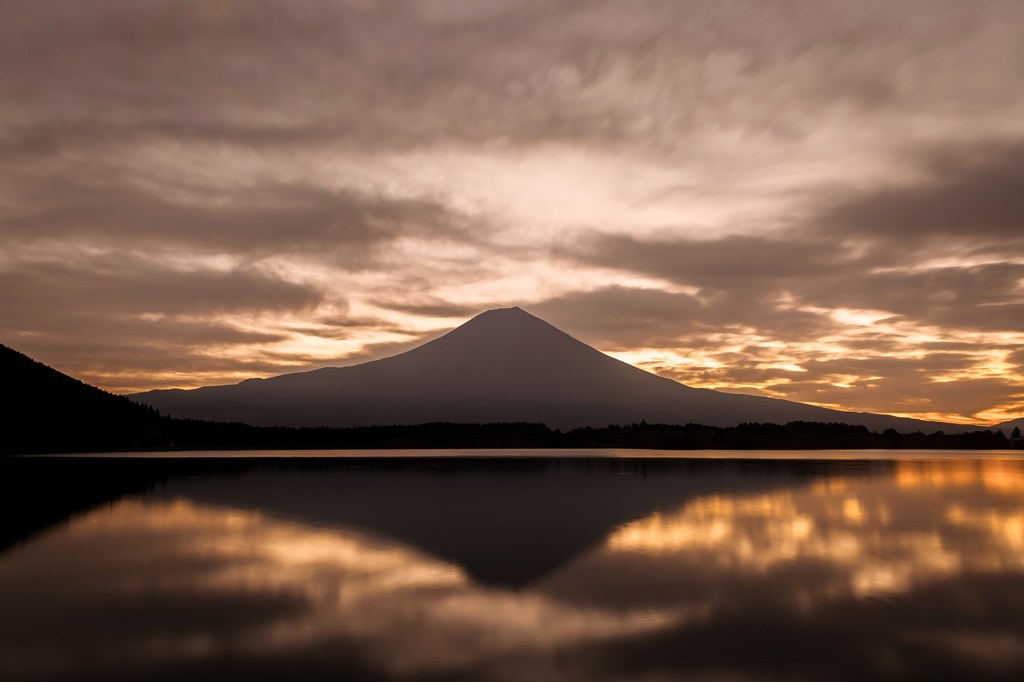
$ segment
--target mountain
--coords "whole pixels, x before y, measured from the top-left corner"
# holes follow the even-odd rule
[[[309,426],[350,426],[456,422],[528,421],[563,429],[639,422],[684,423],[729,426],[744,422],[784,423],[795,420],[857,424],[877,431],[893,428],[899,431],[965,431],[965,427],[866,413],[843,412],[781,400],[692,388],[609,357],[517,307],[487,311],[441,337],[400,355],[348,367],[330,368],[190,390],[160,390],[132,395],[132,399],[176,417],[242,422],[255,425]]]
[[[996,425],[992,427],[993,431],[997,429],[1003,431],[1004,435],[1010,436],[1015,428],[1019,428],[1024,433],[1024,418],[1019,418],[1011,420]]]
[[[0,375],[4,380],[6,404],[3,410],[3,437],[0,441],[0,453],[118,450],[122,449],[164,447],[170,442],[166,434],[167,422],[151,409],[123,397],[111,394],[67,376],[8,347],[0,345]]]

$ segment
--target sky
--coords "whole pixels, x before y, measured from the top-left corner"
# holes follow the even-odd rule
[[[0,342],[113,393],[207,385],[381,358],[414,347],[486,309],[518,305],[612,356],[692,386],[783,398],[836,408],[985,424],[1024,415],[1024,5],[1011,0],[37,0],[0,1]]]

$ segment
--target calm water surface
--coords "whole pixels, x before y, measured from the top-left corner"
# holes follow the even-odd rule
[[[608,680],[1024,679],[1024,459],[1010,455],[872,454],[869,459],[803,453],[803,459],[735,453],[715,459],[573,458],[269,459],[40,459],[0,462],[9,522],[0,563],[0,679],[40,680]]]

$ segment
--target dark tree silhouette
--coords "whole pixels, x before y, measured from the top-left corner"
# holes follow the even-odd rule
[[[3,413],[5,435],[0,441],[0,454],[144,450],[307,449],[565,448],[728,449],[732,450],[869,448],[1000,449],[1011,445],[1001,430],[949,434],[901,433],[891,428],[879,433],[860,425],[795,421],[787,424],[747,423],[732,427],[647,423],[578,428],[564,432],[539,423],[517,422],[493,423],[441,423],[339,428],[256,427],[236,422],[216,422],[170,418],[121,396],[113,395],[67,376],[6,347],[0,346],[0,375],[6,378],[9,399]],[[1021,447],[1020,430],[1015,428],[1012,447]]]

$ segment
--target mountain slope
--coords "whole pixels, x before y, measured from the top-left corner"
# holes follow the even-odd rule
[[[640,422],[687,423],[727,426],[743,422],[829,421],[862,424],[876,430],[965,430],[957,427],[881,415],[842,412],[780,400],[692,388],[613,359],[518,308],[487,311],[441,337],[397,356],[349,367],[328,368],[265,379],[251,379],[235,385],[138,393],[131,398],[176,417],[239,421],[256,425],[347,426],[425,423],[435,421],[466,422],[531,421],[559,428]]]
[[[0,373],[9,392],[2,414],[4,426],[0,447],[0,453],[114,450],[141,447],[164,447],[170,442],[166,434],[166,422],[152,410],[123,397],[111,394],[74,379],[5,346],[0,345]]]
[[[1006,436],[1010,436],[1015,428],[1017,428],[1024,432],[1024,418],[1019,418],[1011,420],[996,425],[991,428],[995,429],[1002,430]]]

